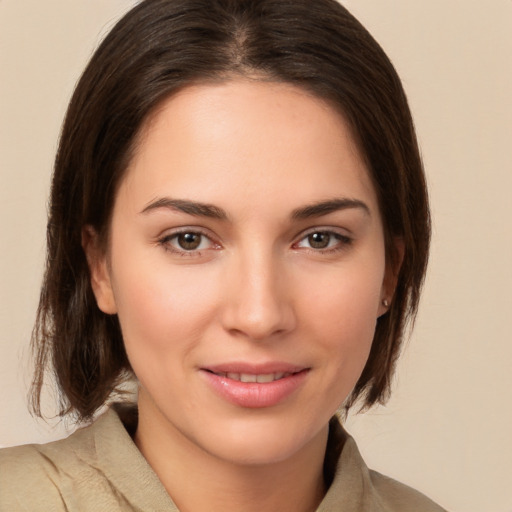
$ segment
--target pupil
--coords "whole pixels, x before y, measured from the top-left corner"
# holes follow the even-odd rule
[[[183,233],[178,236],[178,242],[181,248],[187,250],[192,250],[196,249],[200,245],[201,239],[201,235],[196,234],[192,233]]]
[[[318,249],[322,249],[327,247],[329,243],[330,239],[330,235],[326,233],[314,233],[310,235],[307,237],[311,247]]]

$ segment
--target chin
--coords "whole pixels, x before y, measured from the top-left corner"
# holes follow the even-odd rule
[[[271,419],[262,421],[246,421],[234,422],[224,427],[220,425],[216,428],[212,426],[207,440],[203,443],[198,440],[194,443],[201,445],[203,449],[215,457],[240,466],[253,466],[275,464],[297,457],[308,452],[309,447],[317,444],[327,438],[327,421],[315,429],[307,428],[302,421],[294,425],[286,424]]]

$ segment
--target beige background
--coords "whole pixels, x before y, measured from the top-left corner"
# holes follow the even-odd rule
[[[422,490],[453,512],[512,512],[512,338],[510,324],[512,313],[512,74],[512,0],[354,0],[345,2],[387,50],[402,77],[410,97],[429,178],[434,216],[434,240],[430,270],[417,327],[400,365],[393,398],[387,406],[349,421],[369,465]],[[116,18],[134,2],[126,0],[0,0],[0,411],[0,446],[52,439],[63,435],[63,425],[52,430],[47,425],[35,422],[26,412],[27,346],[36,306],[44,256],[45,210],[53,155],[65,106],[77,78],[91,52]]]

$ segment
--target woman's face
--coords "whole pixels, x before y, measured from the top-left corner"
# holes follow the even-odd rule
[[[352,390],[367,360],[378,316],[384,313],[382,300],[387,294],[383,230],[374,189],[346,122],[330,105],[291,85],[237,80],[219,84],[188,87],[165,102],[144,128],[138,149],[121,184],[115,201],[108,254],[92,264],[93,286],[101,310],[118,314],[128,357],[140,384],[139,407],[142,421],[151,421],[169,435],[226,461],[261,463],[283,460],[305,449],[326,433],[328,420]]]

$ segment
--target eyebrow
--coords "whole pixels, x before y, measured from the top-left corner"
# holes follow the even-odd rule
[[[141,213],[145,214],[158,209],[168,209],[180,211],[189,215],[206,217],[221,220],[228,220],[228,215],[223,209],[211,204],[181,199],[175,199],[164,197],[152,201],[145,206]],[[346,198],[337,198],[323,201],[301,207],[294,210],[291,215],[292,219],[300,220],[327,215],[336,211],[348,209],[359,209],[369,216],[371,215],[369,207],[361,200]]]
[[[164,198],[160,198],[148,203],[140,213],[147,213],[161,208],[175,210],[191,215],[212,218],[222,220],[226,220],[228,216],[224,210],[216,206],[210,204],[180,199]]]
[[[328,200],[312,204],[296,209],[292,213],[292,218],[300,220],[327,215],[336,211],[348,209],[360,209],[369,216],[371,216],[370,208],[362,200],[347,198],[335,198]]]

